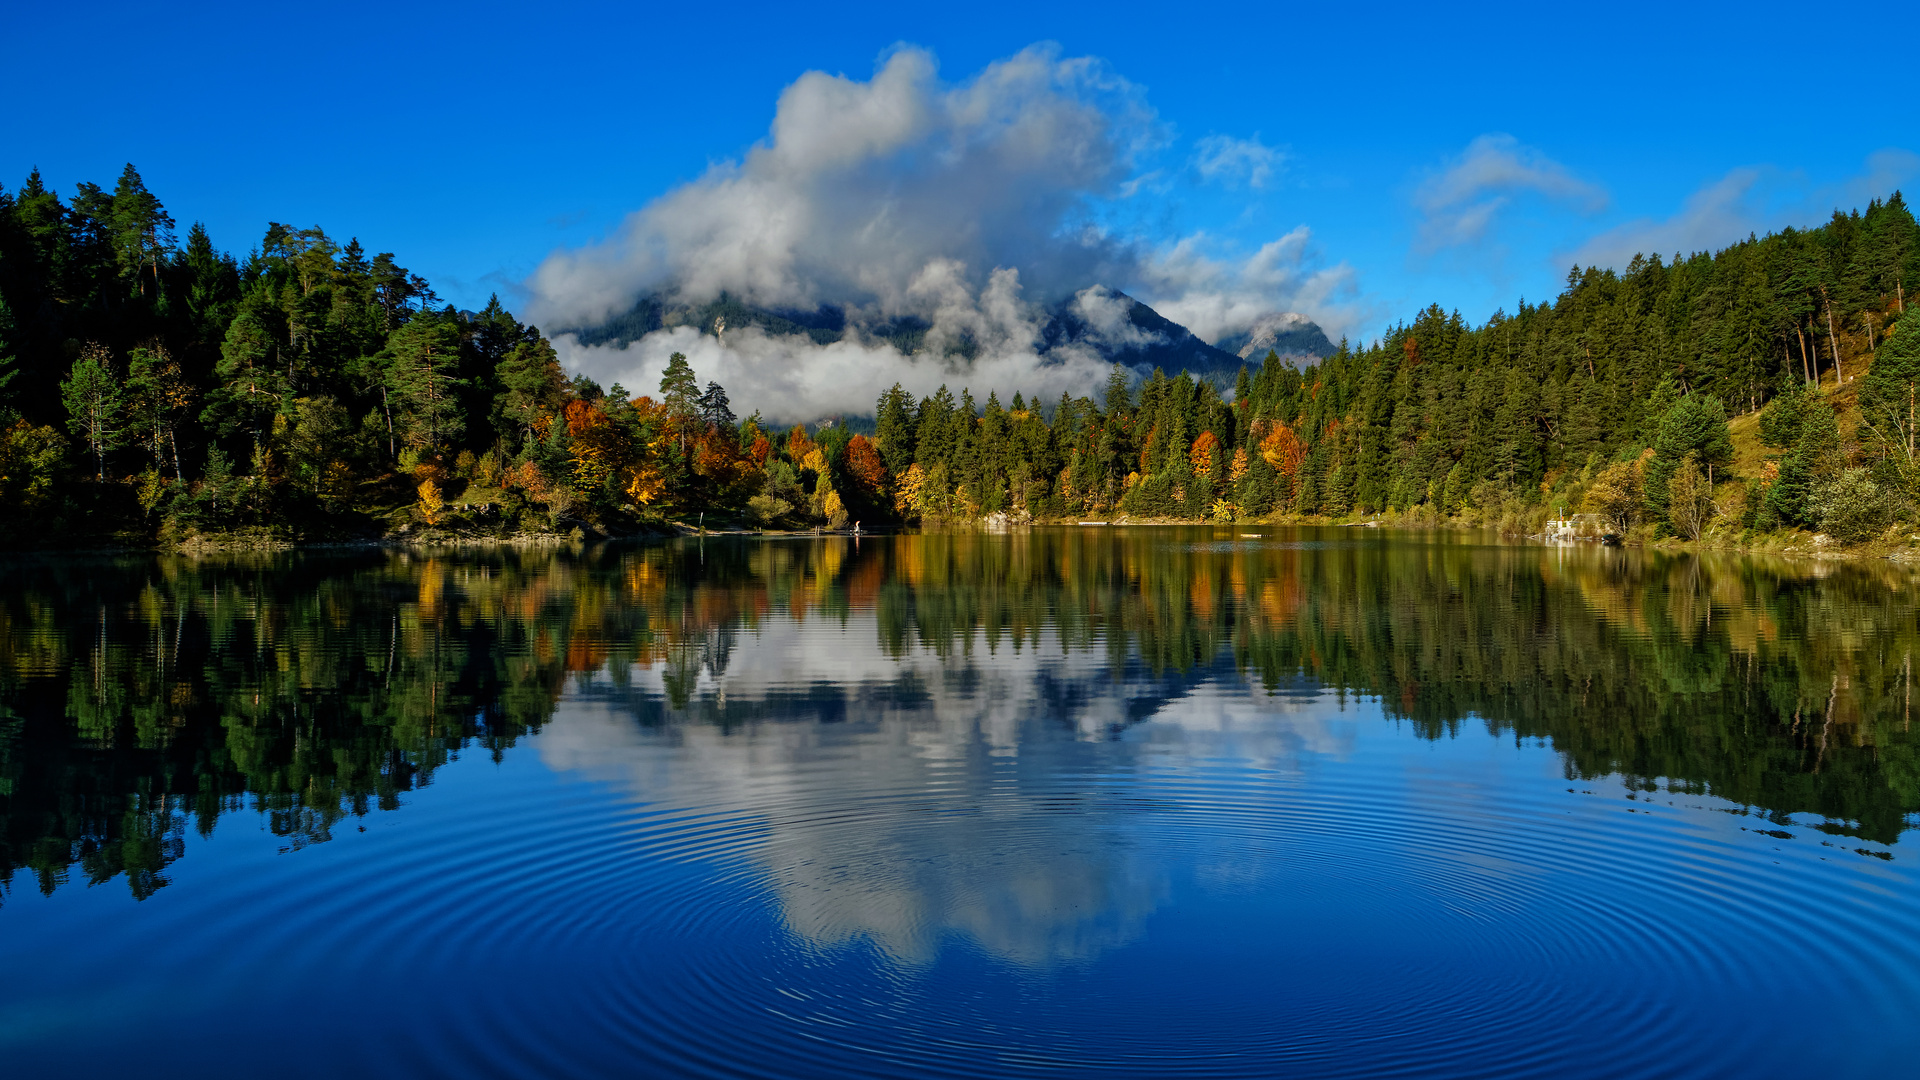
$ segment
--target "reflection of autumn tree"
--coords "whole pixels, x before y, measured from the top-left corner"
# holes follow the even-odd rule
[[[343,819],[395,805],[464,747],[501,755],[548,718],[571,673],[660,673],[666,710],[723,723],[757,708],[829,715],[833,686],[786,705],[713,698],[736,654],[770,618],[836,626],[869,615],[883,653],[1032,650],[1042,642],[1104,657],[1107,675],[1179,684],[1241,672],[1265,687],[1323,686],[1369,697],[1425,738],[1451,737],[1473,722],[1513,738],[1549,740],[1573,775],[1656,779],[1778,813],[1822,813],[1841,830],[1890,841],[1920,804],[1920,774],[1911,711],[1914,586],[1898,568],[1710,560],[1597,550],[1569,553],[1333,533],[1320,546],[1237,542],[1211,530],[1055,529],[1010,536],[952,533],[596,547],[580,552],[295,556],[17,566],[0,595],[0,864],[32,871],[42,888],[124,875],[138,896],[163,886],[189,826],[206,834],[222,814],[251,807],[292,847],[324,840]]]

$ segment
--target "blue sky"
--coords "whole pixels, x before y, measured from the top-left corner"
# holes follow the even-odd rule
[[[11,191],[34,165],[63,193],[87,178],[108,185],[132,160],[182,225],[204,220],[220,246],[244,252],[272,219],[356,237],[431,278],[450,300],[477,307],[490,291],[535,308],[523,285],[548,256],[616,237],[629,214],[765,141],[782,91],[809,70],[865,81],[904,43],[925,50],[950,88],[1039,42],[1056,42],[1055,60],[1096,57],[1145,134],[1126,159],[1129,185],[1089,190],[1079,211],[1133,244],[1165,253],[1185,237],[1227,266],[1295,230],[1294,277],[1279,292],[1336,328],[1364,336],[1432,301],[1479,320],[1518,297],[1550,298],[1575,257],[1610,260],[1636,246],[1719,247],[1753,230],[1809,222],[1920,177],[1920,138],[1896,55],[1907,33],[1878,6],[1486,5],[1451,12],[1432,5],[789,5],[348,5],[38,6],[11,12],[0,136],[0,179]]]

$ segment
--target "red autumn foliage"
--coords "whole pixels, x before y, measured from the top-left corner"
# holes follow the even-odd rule
[[[863,435],[855,435],[849,442],[845,450],[846,468],[849,476],[869,494],[876,495],[881,491],[887,479],[887,473],[884,463],[872,442]]]

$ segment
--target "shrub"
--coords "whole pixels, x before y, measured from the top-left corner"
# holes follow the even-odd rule
[[[1807,499],[1810,515],[1828,535],[1846,542],[1860,542],[1871,538],[1884,529],[1891,516],[1890,499],[1864,468],[1849,468],[1831,479],[1815,484]]]
[[[792,505],[783,499],[767,494],[760,494],[749,499],[747,504],[750,514],[763,526],[768,525],[782,518],[792,510]]]

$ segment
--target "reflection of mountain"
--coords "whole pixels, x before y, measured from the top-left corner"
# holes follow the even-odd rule
[[[1267,529],[1254,540],[1197,529],[1042,529],[1005,536],[951,534],[601,546],[578,551],[306,554],[210,560],[133,558],[22,562],[0,569],[0,879],[27,868],[41,888],[125,876],[137,896],[159,888],[189,829],[207,833],[224,815],[248,806],[289,846],[324,841],[344,818],[391,806],[464,746],[502,755],[549,719],[571,680],[593,677],[582,696],[651,729],[736,728],[786,719],[967,726],[989,748],[1179,734],[1203,722],[1245,730],[1224,687],[1241,678],[1281,695],[1365,693],[1421,738],[1444,738],[1484,725],[1506,737],[1550,740],[1574,776],[1662,777],[1774,815],[1816,813],[1837,833],[1891,842],[1920,808],[1920,746],[1911,711],[1915,592],[1910,572],[1888,564],[1819,565],[1636,552],[1492,547],[1459,537]]]
[[[1227,664],[1158,679],[1141,670],[1117,680],[1097,651],[1065,652],[1048,639],[989,652],[982,640],[945,660],[924,647],[893,658],[873,648],[877,626],[869,616],[821,627],[774,619],[732,645],[724,671],[703,676],[684,708],[672,709],[658,672],[639,671],[625,687],[600,678],[568,695],[537,744],[548,765],[627,785],[656,812],[720,815],[738,824],[713,839],[730,851],[745,833],[792,931],[818,947],[865,939],[905,962],[931,961],[947,936],[960,935],[994,956],[1032,968],[1090,957],[1135,937],[1165,890],[1155,864],[1138,853],[1153,815],[1189,810],[1140,798],[1154,771],[1184,768],[1190,756],[1233,755],[1268,771],[1292,771],[1302,752],[1345,753],[1348,740],[1317,710],[1245,695]]]

